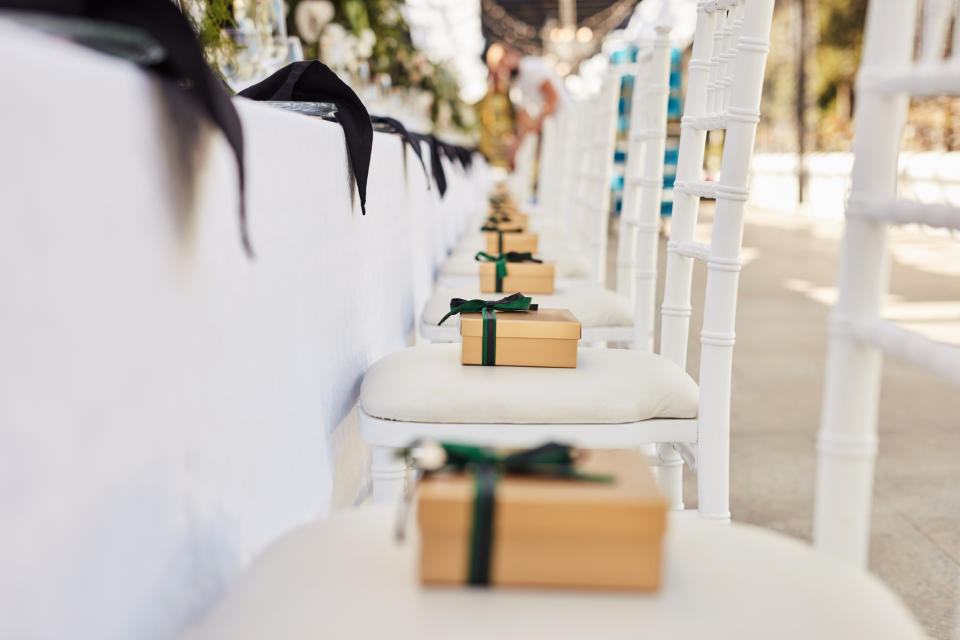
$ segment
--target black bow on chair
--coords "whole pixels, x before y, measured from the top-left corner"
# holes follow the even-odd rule
[[[185,17],[170,0],[0,0],[0,7],[67,16],[134,27],[150,35],[165,50],[159,59],[140,63],[147,68],[180,84],[180,89],[188,95],[223,132],[236,157],[240,192],[239,213],[242,243],[249,256],[253,253],[247,230],[245,202],[245,178],[243,160],[244,143],[241,122],[223,83],[208,66],[193,30]],[[84,44],[96,45],[81,38],[77,41]]]
[[[432,176],[442,198],[445,194],[447,189],[447,182],[441,159],[440,142],[436,137],[431,134],[426,134],[412,133],[411,135],[418,140],[427,142],[430,150],[431,170]]]
[[[427,177],[427,186],[429,190],[429,179],[430,177],[423,159],[421,146],[419,140],[415,135],[410,133],[400,121],[390,117],[370,115],[370,119],[376,129],[382,131],[399,135],[405,145],[409,145],[416,155],[423,169],[424,173]]]
[[[373,129],[369,114],[357,95],[327,66],[316,60],[291,63],[264,80],[240,92],[241,96],[257,100],[328,102],[334,103],[337,108],[336,118],[344,131],[348,156],[360,197],[361,209],[365,215],[366,190],[373,139]]]

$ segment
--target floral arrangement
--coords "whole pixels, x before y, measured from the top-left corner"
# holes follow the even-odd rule
[[[445,64],[432,62],[413,46],[407,24],[401,12],[401,3],[396,0],[292,0],[288,20],[288,32],[298,35],[303,43],[305,57],[319,59],[335,70],[361,80],[371,80],[392,86],[420,91],[431,95],[430,117],[436,127],[453,126],[460,129],[467,128],[456,76]]]
[[[357,86],[373,82],[384,88],[407,89],[425,96],[429,102],[430,118],[436,128],[467,130],[468,126],[456,76],[446,64],[433,62],[413,46],[408,26],[401,10],[403,0],[225,0],[182,0],[182,8],[195,30],[211,65],[227,79],[236,76],[247,77],[265,64],[283,63],[280,48],[286,47],[285,37],[273,47],[278,25],[288,33],[299,37],[305,59],[319,59]],[[237,42],[237,33],[245,32],[246,41]]]

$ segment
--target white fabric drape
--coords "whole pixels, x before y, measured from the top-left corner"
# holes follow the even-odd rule
[[[255,260],[245,258],[239,239],[235,162],[224,139],[209,126],[198,127],[157,80],[131,65],[0,22],[0,495],[1,637],[168,637],[206,609],[254,555],[286,530],[329,510],[332,476],[328,438],[355,402],[360,378],[371,361],[406,344],[436,267],[483,203],[482,165],[470,176],[448,165],[449,193],[442,202],[429,190],[419,163],[394,135],[375,135],[366,217],[351,193],[342,131],[338,126],[237,98],[247,143],[248,209]]]

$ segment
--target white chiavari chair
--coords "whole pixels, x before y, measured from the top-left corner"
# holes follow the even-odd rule
[[[517,201],[519,207],[524,208],[528,206],[533,192],[533,181],[536,168],[537,148],[537,138],[533,135],[527,135],[522,140],[516,153],[514,169],[507,179],[506,185]]]
[[[629,143],[624,178],[623,203],[619,230],[616,285],[618,294],[634,302],[634,333],[632,341],[634,348],[652,351],[655,319],[658,240],[663,180],[671,49],[669,5],[665,2],[652,36],[641,41],[638,57],[641,61],[636,79],[628,138]]]
[[[960,208],[916,202],[897,198],[898,155],[910,96],[960,96],[960,10],[953,1],[924,0],[919,57],[913,57],[919,0],[903,0],[893,3],[873,1],[869,3],[862,64],[859,74],[853,173],[837,280],[838,298],[832,315],[821,425],[818,441],[819,460],[814,535],[815,546],[849,563],[864,567],[867,560],[874,465],[877,448],[877,418],[883,352],[916,363],[960,386],[960,348],[935,342],[883,319],[882,299],[888,285],[887,229],[889,225],[918,224],[954,230],[960,229]],[[951,23],[953,27],[952,57],[943,59]]]
[[[561,232],[569,234],[575,226],[573,218],[574,214],[573,197],[576,186],[576,157],[575,149],[580,143],[581,126],[585,118],[583,103],[575,102],[561,114],[559,131],[561,136],[559,146],[561,159],[559,169],[560,180],[557,191],[558,205],[557,214],[559,216]],[[584,272],[586,276],[588,266]]]
[[[637,447],[658,442],[658,472],[673,509],[682,509],[680,450],[698,473],[698,514],[705,519],[728,521],[730,385],[734,325],[746,185],[759,108],[774,0],[732,0],[699,3],[680,155],[682,191],[677,195],[668,263],[661,355],[638,350],[580,348],[577,369],[498,368],[460,366],[458,344],[429,344],[387,355],[370,368],[361,386],[359,416],[360,434],[374,449],[372,472],[376,501],[392,501],[400,494],[406,471],[395,450],[420,437],[489,443],[505,446],[528,446],[550,438],[595,448]],[[699,389],[685,370],[692,258],[708,262]],[[717,185],[698,182],[706,127],[726,128],[722,175]],[[717,212],[710,246],[692,243],[700,194],[717,198]],[[722,75],[708,85],[713,60],[724,65]],[[724,38],[713,38],[719,28]]]
[[[587,117],[587,134],[584,141],[585,147],[578,157],[579,167],[576,178],[578,186],[573,203],[579,211],[580,226],[575,232],[575,237],[582,239],[585,245],[585,253],[590,257],[590,279],[603,287],[605,283],[607,241],[611,204],[611,184],[613,176],[616,130],[622,73],[619,65],[613,65],[606,73],[596,104]]]
[[[560,163],[558,139],[558,120],[562,114],[554,114],[544,119],[540,139],[540,146],[538,180],[536,187],[536,203],[534,207],[530,207],[529,212],[535,219],[537,227],[559,228],[559,220],[556,214],[559,207],[557,197],[560,175]]]
[[[540,137],[539,174],[536,192],[536,205],[524,207],[521,202],[520,209],[531,216],[536,229],[554,231],[564,234],[568,233],[563,213],[565,202],[563,198],[565,179],[573,173],[567,161],[572,152],[571,141],[581,139],[573,135],[575,131],[574,126],[579,120],[575,116],[578,104],[572,101],[566,108],[546,118],[543,123]]]
[[[536,229],[544,229],[562,234],[568,233],[562,213],[564,205],[562,196],[564,183],[569,169],[566,163],[573,126],[577,121],[574,116],[576,103],[572,102],[566,108],[546,118],[543,123],[541,134],[536,204],[524,211],[532,216],[532,222]]]
[[[585,123],[579,135],[573,136],[567,182],[574,185],[562,198],[571,202],[573,238],[580,238],[583,243],[578,249],[592,257],[593,276],[586,282],[559,281],[554,294],[535,296],[540,306],[569,308],[582,323],[584,341],[590,345],[608,342],[630,343],[643,336],[637,343],[639,348],[651,350],[655,308],[657,235],[664,159],[664,145],[669,76],[671,17],[665,10],[651,36],[639,44],[642,48],[634,90],[635,113],[631,116],[631,131],[640,131],[629,150],[624,207],[620,222],[620,256],[629,251],[630,261],[624,259],[621,266],[630,270],[623,278],[638,281],[643,295],[635,300],[628,292],[607,290],[604,284],[607,243],[617,108],[622,68],[613,67],[600,94],[580,107],[573,118]],[[472,282],[438,290],[427,303],[421,315],[420,334],[434,343],[459,341],[458,325],[436,326],[448,309],[451,297],[471,298],[492,296],[479,292],[475,265]]]
[[[686,365],[689,334],[691,283],[694,260],[707,263],[707,282],[701,335],[699,436],[696,450],[684,443],[660,443],[653,461],[658,477],[674,508],[682,508],[682,469],[684,460],[698,473],[699,507],[702,517],[728,519],[730,389],[744,208],[748,195],[748,178],[762,90],[764,63],[770,40],[758,23],[769,9],[763,1],[737,0],[701,0],[689,71],[681,134],[670,238],[668,243],[664,298],[661,309],[660,354],[682,367]],[[706,133],[710,130],[725,130],[720,179],[716,182],[701,181]],[[701,196],[716,199],[716,211],[709,245],[693,241]]]
[[[610,82],[605,82],[600,94],[589,100],[573,104],[566,110],[572,113],[565,117],[566,136],[562,148],[563,156],[561,185],[573,185],[561,191],[562,213],[557,217],[565,223],[558,226],[549,222],[552,215],[541,208],[538,216],[531,221],[531,230],[540,236],[538,255],[555,262],[558,281],[582,284],[591,274],[591,266],[600,260],[588,252],[599,249],[580,236],[586,224],[581,218],[596,211],[568,205],[579,192],[579,184],[582,180],[582,157],[589,151],[596,154],[592,138],[598,132],[597,121],[615,117],[615,104],[609,107],[605,103],[616,98],[610,88]],[[438,270],[437,279],[440,289],[453,288],[466,292],[478,287],[477,264],[473,256],[485,247],[484,236],[478,231],[468,233]],[[612,158],[614,140],[612,128],[610,140],[598,142],[609,145]],[[426,326],[427,334],[436,333]],[[477,227],[481,226],[483,218],[477,221]]]

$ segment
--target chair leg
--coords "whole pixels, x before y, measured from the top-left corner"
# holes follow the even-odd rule
[[[671,443],[662,443],[656,445],[655,455],[650,456],[652,469],[659,487],[667,499],[669,509],[679,511],[684,510],[683,495],[683,461],[679,453]]]
[[[406,465],[397,448],[381,446],[372,446],[371,472],[373,487],[373,499],[375,504],[396,504],[401,500],[405,487],[407,472]]]
[[[701,421],[697,452],[698,514],[700,518],[720,522],[730,522],[729,499],[729,452],[730,448],[729,423],[725,421],[715,425],[719,421],[707,419],[706,415]]]

